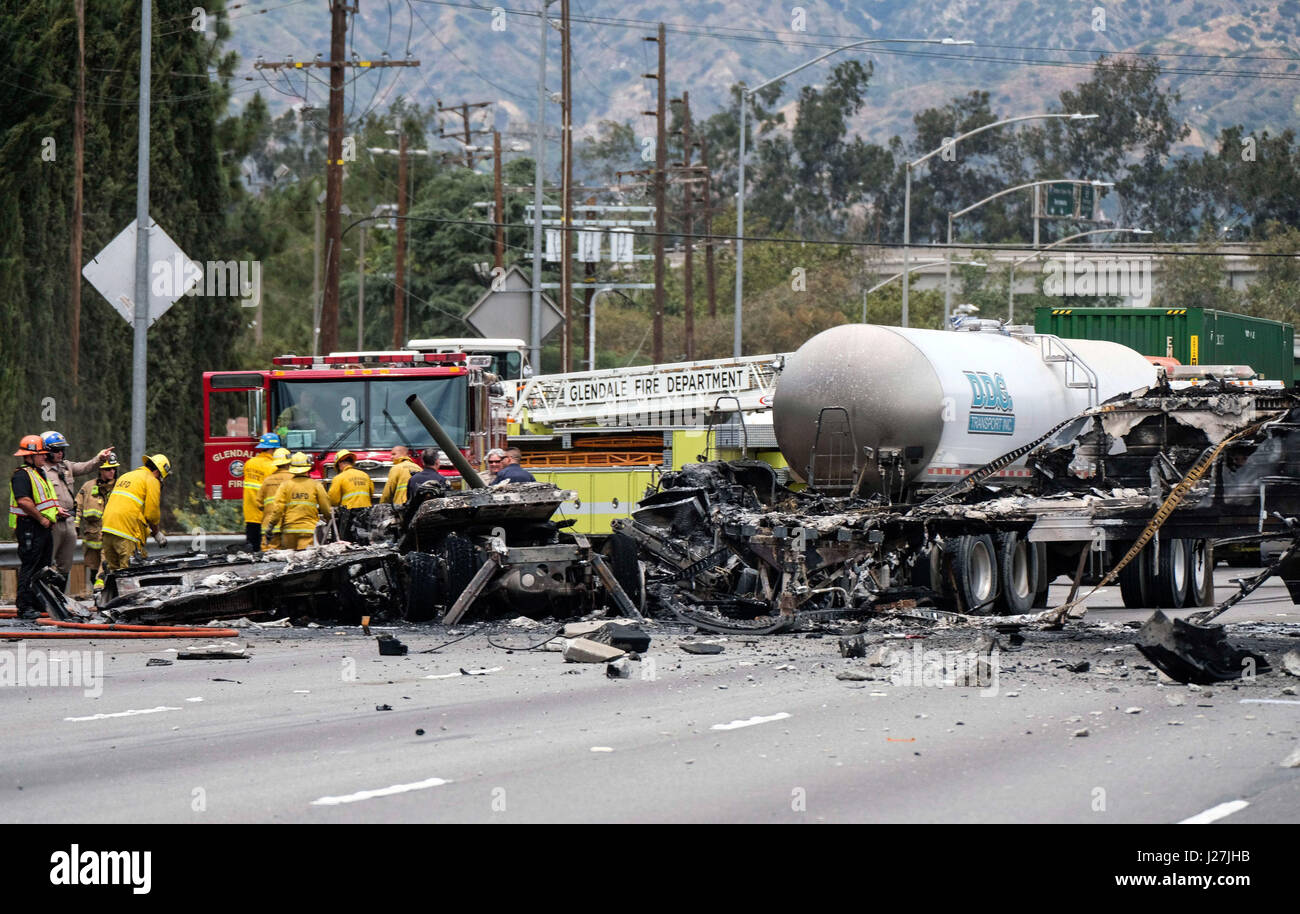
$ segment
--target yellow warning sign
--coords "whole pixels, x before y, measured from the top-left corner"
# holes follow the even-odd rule
[[[1190,364],[1199,364],[1199,335],[1190,335]]]

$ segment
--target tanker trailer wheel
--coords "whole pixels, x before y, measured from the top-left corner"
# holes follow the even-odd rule
[[[1171,538],[1160,544],[1158,566],[1152,580],[1155,607],[1178,609],[1187,605],[1189,568],[1187,541],[1180,538]]]
[[[998,563],[992,538],[988,535],[964,535],[954,539],[949,548],[953,574],[965,612],[972,614],[990,614],[998,595]]]
[[[1049,598],[1049,588],[1054,578],[1049,565],[1046,542],[1031,543],[1034,548],[1039,570],[1039,589],[1035,595],[1032,607],[1038,609],[1047,608]]]
[[[644,568],[639,560],[639,550],[636,541],[625,534],[617,533],[608,538],[606,549],[611,572],[634,606],[644,613],[646,596]]]
[[[448,609],[467,587],[483,563],[483,559],[471,540],[457,534],[453,534],[446,537],[443,543],[446,565],[446,583],[445,599]]]
[[[1204,539],[1185,540],[1187,547],[1188,569],[1187,573],[1188,593],[1185,605],[1189,607],[1202,607],[1214,605],[1213,567],[1214,563],[1211,543]]]
[[[437,558],[429,553],[414,551],[407,554],[407,583],[405,620],[413,622],[429,621],[436,615],[435,607],[441,605],[444,601]]]
[[[1150,557],[1151,552],[1148,544],[1131,562],[1120,571],[1119,580],[1123,602],[1125,608],[1136,609],[1152,608],[1156,606]],[[1118,554],[1126,554],[1132,543],[1120,545],[1116,550]]]
[[[1016,532],[1005,532],[997,535],[997,550],[999,577],[1002,583],[1001,593],[997,602],[998,612],[1002,614],[1021,614],[1031,610],[1040,591],[1040,580],[1045,570],[1040,562],[1038,544],[1032,543]]]

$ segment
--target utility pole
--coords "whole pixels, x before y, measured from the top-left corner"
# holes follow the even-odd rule
[[[436,114],[449,113],[457,114],[462,119],[462,128],[449,134],[440,123],[439,128],[439,137],[444,138],[452,138],[461,141],[465,147],[466,167],[472,169],[475,163],[472,136],[489,132],[485,130],[472,130],[470,123],[470,109],[486,108],[494,103],[488,101],[471,103],[467,102],[457,105],[444,106],[439,98],[436,102]]]
[[[393,349],[401,349],[405,312],[405,285],[404,281],[406,233],[407,185],[407,137],[403,131],[399,137],[398,170],[398,191],[395,263],[395,288],[393,334]]]
[[[683,298],[685,353],[688,361],[695,358],[694,333],[693,262],[694,232],[692,202],[694,192],[694,180],[690,173],[692,150],[689,92],[683,92],[682,97],[683,116],[682,137],[683,158],[682,165],[685,170],[686,178],[683,184],[683,231],[685,236],[684,267],[684,294]]]
[[[346,68],[419,67],[418,60],[351,60],[346,57],[347,14],[358,12],[358,0],[329,0],[331,16],[331,33],[330,56],[328,60],[271,62],[256,61],[254,69],[306,68],[328,68],[330,72],[326,174],[325,229],[325,273],[323,295],[318,328],[319,344],[326,352],[337,349],[339,340],[339,287],[341,256],[341,218],[343,167],[343,136],[345,128],[344,88]]]
[[[663,323],[665,295],[665,248],[666,220],[665,207],[666,185],[666,47],[665,27],[661,22],[656,38],[647,37],[643,40],[657,42],[658,50],[658,68],[656,73],[643,75],[649,79],[655,79],[657,83],[656,126],[656,141],[654,183],[655,228],[654,253],[654,286],[653,343],[652,358],[655,363],[662,363],[664,356]]]
[[[493,136],[494,212],[495,220],[495,249],[494,266],[499,269],[504,269],[505,231],[504,225],[505,217],[504,210],[503,169],[500,131],[493,129]]]
[[[339,210],[342,200],[342,143],[344,127],[344,63],[348,7],[345,0],[331,0],[331,22],[329,122],[327,145],[326,188],[326,223],[325,282],[321,318],[321,345],[325,353],[337,350],[338,344],[339,285],[341,252],[341,218]]]
[[[141,0],[141,42],[139,78],[136,216],[136,258],[134,282],[134,309],[131,454],[134,466],[142,463],[145,452],[147,423],[147,336],[149,303],[149,222],[151,67],[152,0]]]
[[[366,226],[363,222],[359,227],[358,281],[357,330],[357,351],[364,351],[364,328],[365,284],[365,248]]]
[[[408,294],[405,283],[406,217],[408,205],[408,163],[411,155],[428,156],[432,153],[426,149],[409,150],[404,130],[390,128],[385,134],[398,136],[398,148],[369,147],[368,152],[377,155],[396,155],[398,159],[398,187],[396,211],[396,233],[394,264],[395,268],[394,284],[393,349],[403,349],[403,338],[410,338],[406,333],[406,306]]]
[[[714,244],[712,222],[712,174],[707,139],[700,139],[702,163],[705,169],[706,179],[703,199],[704,207],[706,278],[706,292],[708,304],[708,314],[710,319],[717,319],[716,298]]]
[[[74,178],[70,252],[71,358],[71,377],[73,385],[73,403],[77,406],[79,386],[79,348],[81,297],[81,270],[83,223],[84,134],[85,126],[85,0],[75,0],[74,4],[77,23],[78,61],[78,85],[74,113],[73,136],[74,160]]]
[[[541,357],[542,349],[542,246],[543,230],[542,219],[544,199],[543,194],[543,163],[545,152],[546,91],[545,86],[549,21],[548,11],[551,0],[543,0],[541,11],[539,15],[540,35],[540,49],[538,57],[539,72],[537,89],[538,105],[534,155],[534,186],[532,276],[530,315],[529,361],[532,372],[539,375],[542,371]]]
[[[572,372],[572,324],[570,319],[572,310],[572,259],[573,255],[572,218],[572,96],[570,22],[569,0],[560,0],[561,9],[562,111],[562,190],[560,290],[562,316],[561,363],[563,372]]]
[[[321,205],[318,198],[314,210],[313,284],[312,291],[313,325],[313,356],[320,355],[321,294],[320,290],[321,272],[321,256],[322,222]]]

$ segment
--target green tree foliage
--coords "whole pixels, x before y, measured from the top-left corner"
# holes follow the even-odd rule
[[[0,3],[0,57],[6,89],[0,97],[0,155],[7,166],[0,173],[0,305],[6,330],[0,337],[0,372],[7,395],[0,404],[0,424],[14,442],[21,435],[56,427],[72,441],[71,456],[81,459],[111,442],[126,464],[130,441],[131,329],[89,284],[82,282],[79,377],[71,377],[70,228],[74,173],[73,119],[77,74],[75,17],[71,0],[37,4],[5,0]],[[220,51],[227,34],[221,2],[206,4],[210,36],[190,28],[192,5],[169,0],[155,3],[152,75],[150,213],[192,259],[201,262],[258,256],[255,237],[232,233],[231,214],[241,195],[237,167],[249,139],[238,124],[224,124],[234,59]],[[134,219],[140,5],[126,0],[101,0],[86,5],[86,114],[83,264]],[[167,491],[184,491],[202,476],[202,367],[225,360],[244,315],[233,298],[182,297],[149,331],[148,451],[168,454],[176,482]]]

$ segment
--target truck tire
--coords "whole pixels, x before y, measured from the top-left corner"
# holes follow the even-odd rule
[[[1047,544],[1043,542],[1034,544],[1039,570],[1039,589],[1035,596],[1033,603],[1033,608],[1040,609],[1048,607],[1049,589],[1054,578],[1051,572],[1047,552]]]
[[[1202,607],[1214,605],[1213,569],[1214,565],[1213,552],[1211,543],[1204,539],[1186,540],[1188,568],[1187,574],[1188,592],[1185,607]]]
[[[998,563],[992,538],[987,535],[963,535],[952,540],[949,550],[953,573],[959,592],[958,596],[965,612],[972,614],[990,614],[994,611],[998,595]]]
[[[607,541],[606,550],[611,572],[633,605],[640,611],[644,612],[646,599],[644,579],[644,570],[639,559],[639,550],[636,541],[624,534],[616,533]]]
[[[428,621],[436,616],[438,606],[442,605],[445,600],[437,558],[429,553],[411,552],[406,555],[407,567],[406,620],[414,622]]]
[[[1016,615],[1030,611],[1040,591],[1040,579],[1044,571],[1039,562],[1038,544],[1031,543],[1017,532],[1004,532],[997,536],[997,551],[999,578],[1002,584],[997,606],[1000,614]]]
[[[1180,538],[1171,538],[1160,544],[1159,556],[1156,569],[1152,579],[1153,605],[1158,608],[1179,609],[1184,607],[1187,601],[1189,565],[1187,551],[1187,541]]]
[[[482,557],[471,540],[456,533],[446,537],[443,544],[446,564],[446,581],[445,599],[448,609],[467,587],[483,563]]]
[[[1119,582],[1124,606],[1132,610],[1155,607],[1151,578],[1149,543],[1119,574]],[[1119,551],[1125,555],[1132,544],[1122,544]]]

